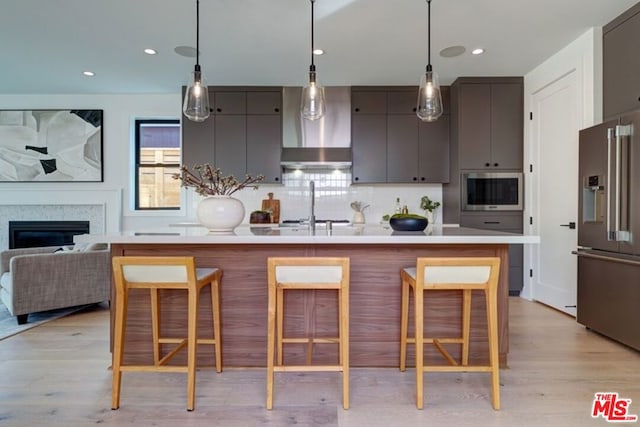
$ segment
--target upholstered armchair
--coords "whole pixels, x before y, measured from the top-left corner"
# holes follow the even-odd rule
[[[26,323],[29,313],[62,308],[105,301],[110,299],[110,252],[104,244],[99,247],[86,247],[82,249],[64,250],[58,247],[43,247],[5,250],[1,252],[0,299],[12,315],[17,317],[18,324]]]

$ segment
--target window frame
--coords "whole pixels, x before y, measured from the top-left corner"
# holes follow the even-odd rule
[[[141,129],[143,125],[150,124],[167,124],[181,126],[180,119],[135,119],[134,122],[134,180],[134,186],[133,203],[134,211],[142,212],[161,211],[181,211],[181,202],[178,206],[172,207],[141,207],[139,202],[140,200],[140,173],[142,168],[154,167],[173,168],[178,168],[182,165],[179,163],[158,163],[141,165],[140,161],[141,155]],[[182,160],[182,141],[179,141],[180,160]]]

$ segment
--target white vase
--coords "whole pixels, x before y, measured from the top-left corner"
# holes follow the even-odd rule
[[[428,221],[428,225],[432,225],[435,223],[436,217],[436,211],[431,211],[425,210],[425,217],[426,217]]]
[[[239,200],[230,196],[222,195],[217,195],[213,196],[209,196],[201,200],[197,208],[196,214],[199,222],[211,232],[220,233],[229,233],[242,223],[245,215],[245,211],[243,203]]]

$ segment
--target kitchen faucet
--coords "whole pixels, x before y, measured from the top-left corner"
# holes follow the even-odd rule
[[[313,180],[311,180],[309,184],[310,194],[310,208],[309,225],[310,231],[315,232],[316,219],[315,218],[315,184]]]

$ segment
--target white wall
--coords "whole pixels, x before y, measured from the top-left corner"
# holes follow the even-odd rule
[[[576,98],[575,113],[580,129],[599,123],[602,119],[602,28],[592,28],[579,37],[556,54],[525,75],[524,81],[525,123],[529,123],[528,116],[533,109],[533,95],[572,71],[576,73],[579,94]],[[530,174],[525,174],[525,195],[527,199],[525,203],[526,209],[524,213],[525,222],[524,231],[528,234],[539,234],[537,222],[529,226],[528,216],[534,216],[536,208],[534,194],[537,183],[533,182]],[[532,298],[533,292],[532,288],[534,281],[529,278],[527,272],[531,269],[536,270],[532,264],[538,261],[534,258],[534,251],[525,245],[524,258],[525,285],[521,295],[526,298]],[[531,126],[525,125],[524,159],[525,171],[529,170],[527,165],[535,163]],[[577,163],[578,154],[577,145],[574,158]],[[538,174],[545,174],[544,170],[540,170]],[[539,266],[540,270],[545,266]]]
[[[106,204],[106,231],[132,230],[165,226],[171,223],[195,221],[195,207],[199,198],[189,190],[184,190],[183,209],[173,212],[169,215],[165,212],[135,212],[132,208],[132,195],[131,191],[133,152],[133,120],[140,118],[179,118],[181,114],[180,93],[171,94],[55,95],[0,95],[0,109],[104,109],[103,126],[103,153],[104,183],[0,183],[0,192],[3,196],[0,204],[29,205],[68,204]],[[424,194],[437,201],[442,201],[441,185],[375,186],[350,186],[348,191],[340,197],[326,197],[316,208],[316,217],[329,216],[333,219],[351,219],[353,213],[348,205],[352,201],[358,200],[372,205],[366,210],[367,222],[378,222],[385,213],[392,213],[396,197],[400,197],[412,212],[419,212],[419,200]],[[247,212],[246,223],[250,211],[260,207],[268,192],[273,191],[282,204],[282,218],[297,218],[305,215],[306,207],[300,206],[299,197],[281,185],[262,185],[258,191],[246,190],[237,195],[244,201]],[[0,233],[6,234],[6,224],[0,224]]]
[[[131,157],[131,123],[134,118],[175,118],[180,116],[180,94],[120,95],[0,95],[0,105],[2,109],[104,109],[103,124],[103,153],[104,183],[38,183],[34,182],[12,183],[0,183],[0,192],[3,196],[0,204],[20,205],[77,204],[106,204],[106,232],[112,232],[128,226],[130,217],[135,219],[135,214],[129,210]],[[6,233],[6,224],[0,224],[0,233]]]

